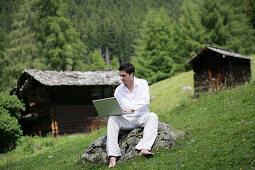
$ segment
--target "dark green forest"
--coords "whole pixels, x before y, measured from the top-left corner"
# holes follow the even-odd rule
[[[0,0],[0,91],[9,91],[14,88],[18,78],[24,69],[61,70],[71,70],[82,71],[93,70],[116,69],[120,63],[130,61],[134,63],[137,69],[136,76],[147,79],[151,83],[170,77],[179,72],[190,70],[191,66],[185,63],[207,44],[232,50],[245,55],[255,54],[255,5],[254,0],[217,0],[213,1],[203,0],[7,0]]]

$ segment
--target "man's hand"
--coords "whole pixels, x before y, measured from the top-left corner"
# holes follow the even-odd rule
[[[130,109],[123,109],[121,110],[125,113],[126,112],[134,112],[136,110]]]

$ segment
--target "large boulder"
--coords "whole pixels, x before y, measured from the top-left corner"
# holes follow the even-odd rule
[[[143,128],[137,128],[130,131],[120,131],[119,138],[119,144],[121,151],[122,155],[118,161],[125,161],[138,155],[139,153],[140,152],[135,149],[135,147],[138,143],[142,137],[143,133]],[[152,149],[171,148],[172,145],[176,145],[177,143],[176,144],[177,139],[184,136],[185,134],[184,132],[176,129],[174,129],[169,125],[165,123],[159,123],[158,130],[158,135],[152,148]],[[96,163],[108,162],[108,157],[106,151],[106,136],[102,136],[93,142],[85,149],[81,159],[82,161],[87,160],[91,162]]]

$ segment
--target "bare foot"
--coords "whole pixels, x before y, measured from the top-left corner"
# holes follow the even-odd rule
[[[108,167],[110,168],[115,166],[116,164],[116,157],[112,156],[110,158],[110,162]]]
[[[152,156],[155,155],[151,152],[150,152],[146,149],[142,149],[139,154],[139,156]]]

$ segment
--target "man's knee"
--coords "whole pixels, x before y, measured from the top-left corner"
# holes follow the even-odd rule
[[[116,122],[116,117],[114,116],[110,116],[108,119],[108,124],[112,122]]]
[[[121,127],[120,125],[118,116],[110,116],[108,119],[107,127],[110,127],[118,129]]]
[[[155,121],[158,121],[158,117],[157,114],[156,114],[152,112],[148,113],[150,114],[149,117],[151,119]]]
[[[116,120],[116,116],[110,116],[108,119],[108,121],[107,126],[112,125],[117,125],[118,123],[117,118]]]

